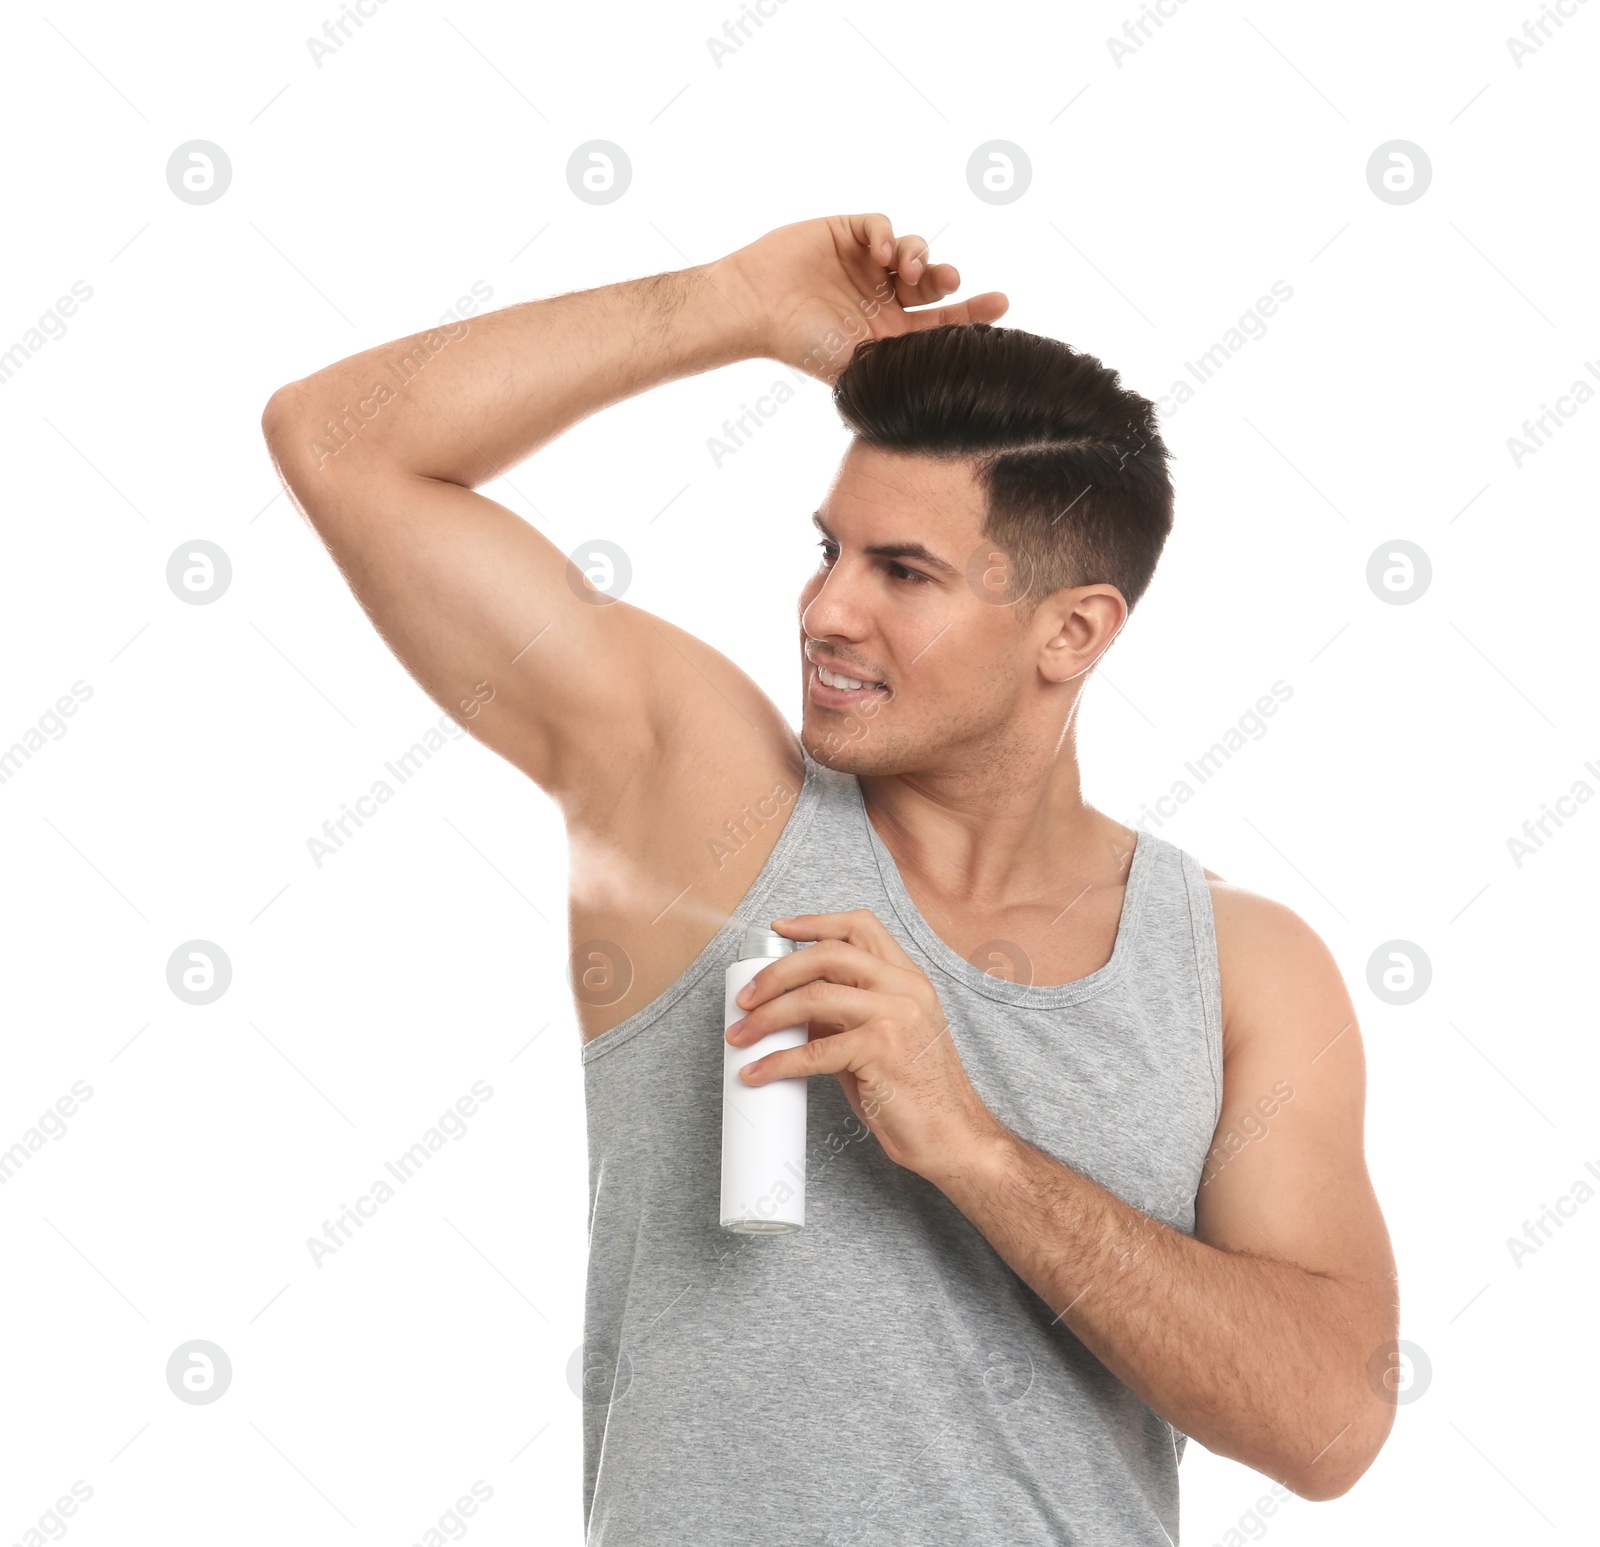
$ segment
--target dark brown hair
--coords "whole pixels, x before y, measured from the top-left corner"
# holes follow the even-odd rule
[[[1025,599],[1027,613],[1056,590],[1105,582],[1118,588],[1131,610],[1146,590],[1173,523],[1173,492],[1152,401],[1122,386],[1118,372],[1061,341],[988,323],[954,324],[861,342],[833,387],[833,401],[846,425],[861,440],[881,449],[970,460],[987,502],[981,533],[1011,557],[1010,600]]]

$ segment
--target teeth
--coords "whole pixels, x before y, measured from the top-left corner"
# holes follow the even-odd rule
[[[817,668],[820,679],[824,684],[838,689],[853,690],[875,685],[852,679],[830,671],[819,664]]]

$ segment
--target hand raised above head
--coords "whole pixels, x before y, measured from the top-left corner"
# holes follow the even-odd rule
[[[929,244],[919,235],[895,236],[890,219],[881,213],[820,217],[782,226],[701,271],[756,332],[756,349],[831,384],[847,363],[856,345],[869,337],[891,336],[945,324],[996,321],[1009,307],[1003,292],[986,292],[963,302],[937,305],[960,286],[960,274],[950,263],[930,263]]]

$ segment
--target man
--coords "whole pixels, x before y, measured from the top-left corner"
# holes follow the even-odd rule
[[[383,636],[429,694],[560,803],[571,842],[571,941],[589,1124],[591,1237],[584,1351],[586,1528],[591,1544],[1151,1543],[1178,1539],[1177,1465],[1189,1435],[1313,1500],[1339,1496],[1368,1468],[1390,1429],[1396,1312],[1393,1256],[1363,1160],[1364,1061],[1351,1003],[1327,948],[1291,911],[1225,883],[1167,840],[1120,826],[1081,799],[1073,721],[1083,684],[1147,585],[1172,519],[1171,488],[1150,405],[1088,355],[995,323],[1004,295],[947,303],[960,277],[878,213],[797,222],[706,266],[523,305],[358,355],[274,393],[263,428],[284,479]],[[594,587],[535,529],[475,490],[591,413],[663,382],[753,356],[775,358],[829,383],[854,437],[815,518],[823,553],[798,608],[805,708],[800,734],[738,667],[687,633]],[[748,1083],[833,1074],[809,1084],[806,1228],[788,1236],[732,1236],[718,1227],[723,973],[746,923],[770,921],[807,948],[774,960],[752,983],[734,1045],[804,1022],[811,1040],[743,1070]]]

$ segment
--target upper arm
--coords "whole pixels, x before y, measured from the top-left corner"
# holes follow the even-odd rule
[[[561,550],[537,529],[494,500],[461,485],[415,474],[350,446],[336,458],[317,455],[304,390],[292,385],[275,394],[263,417],[263,430],[283,479],[385,642],[427,693],[480,740],[525,772],[566,807],[603,808],[650,764],[668,737],[689,737],[704,746],[749,729],[766,738],[781,736],[776,710],[752,681],[712,648],[637,607],[595,592]]]
[[[1287,1261],[1328,1281],[1329,1293],[1371,1349],[1395,1335],[1394,1264],[1389,1239],[1367,1170],[1364,1151],[1365,1059],[1355,1011],[1336,964],[1322,940],[1291,909],[1216,880],[1211,886],[1223,990],[1224,1080],[1222,1111],[1196,1202],[1196,1236],[1214,1247]]]

